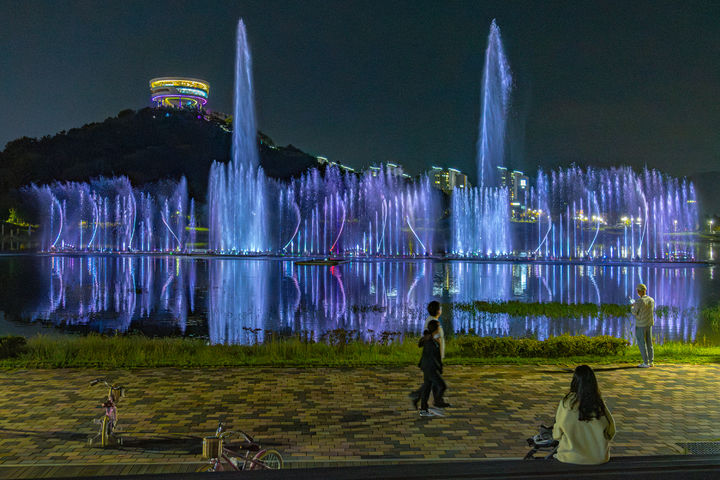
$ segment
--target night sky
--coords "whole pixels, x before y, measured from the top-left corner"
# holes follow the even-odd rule
[[[103,120],[127,108],[139,109],[149,104],[148,80],[155,76],[180,75],[203,78],[211,82],[210,109],[231,113],[235,31],[238,18],[245,18],[252,50],[259,128],[279,144],[292,144],[307,152],[359,168],[374,163],[396,161],[414,174],[435,165],[455,167],[474,175],[483,58],[490,21],[496,17],[515,79],[510,142],[510,167],[534,171],[537,165],[649,165],[677,175],[720,169],[720,2],[651,2],[387,1],[139,1],[85,2],[0,0],[0,147],[20,136],[41,136]]]

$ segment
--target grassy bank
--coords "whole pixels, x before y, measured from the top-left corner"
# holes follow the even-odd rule
[[[349,340],[345,343],[329,340],[313,342],[298,337],[269,339],[264,343],[249,346],[233,345],[207,345],[204,340],[183,338],[149,338],[137,335],[108,337],[99,335],[52,337],[38,336],[29,338],[25,345],[17,346],[10,357],[0,359],[0,368],[61,368],[86,367],[121,368],[164,367],[285,366],[373,366],[377,365],[400,366],[417,364],[420,353],[415,337],[398,338],[383,343],[376,341]],[[560,336],[541,341],[530,339],[492,338],[461,335],[447,341],[445,364],[517,364],[640,363],[640,358],[636,349],[627,345],[624,340],[611,337]],[[697,344],[668,343],[656,346],[656,363],[720,363],[720,347]]]

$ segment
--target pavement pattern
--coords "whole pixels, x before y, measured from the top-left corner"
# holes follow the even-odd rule
[[[220,418],[232,429],[248,431],[262,446],[280,451],[288,467],[299,467],[501,458],[521,458],[528,450],[525,438],[536,433],[539,423],[552,424],[557,403],[567,391],[572,377],[572,366],[446,366],[444,376],[448,385],[447,401],[452,404],[444,417],[422,418],[413,408],[407,394],[421,383],[421,371],[415,367],[337,368],[267,368],[99,370],[81,369],[0,371],[0,478],[20,478],[130,473],[187,472],[201,466],[201,437],[212,435]],[[683,454],[679,443],[720,440],[720,365],[659,365],[645,370],[619,365],[595,368],[604,398],[614,416],[618,433],[612,445],[611,456]],[[106,375],[129,389],[119,404],[119,422],[124,446],[105,449],[87,446],[87,439],[98,431],[92,420],[103,415],[101,405],[106,388],[88,385],[91,379]]]

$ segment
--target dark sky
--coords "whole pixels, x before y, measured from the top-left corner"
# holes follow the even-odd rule
[[[414,174],[434,164],[459,168],[475,175],[475,152],[483,58],[490,21],[496,17],[515,78],[511,132],[511,167],[535,171],[535,166],[645,164],[679,175],[720,168],[720,2],[554,1],[297,1],[0,1],[0,142],[0,146],[19,136],[40,136],[102,120],[126,108],[138,109],[149,104],[148,80],[154,76],[183,75],[207,79],[211,84],[210,108],[231,112],[235,31],[238,18],[245,18],[252,50],[259,128],[280,144],[288,144],[357,168],[376,162],[397,161]]]

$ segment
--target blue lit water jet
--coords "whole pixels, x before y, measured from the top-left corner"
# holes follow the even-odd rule
[[[504,165],[504,152],[505,136],[512,84],[512,77],[508,61],[505,54],[500,35],[500,30],[494,19],[491,24],[485,56],[481,94],[481,110],[477,148],[478,187],[497,187],[497,171],[496,167]]]
[[[267,180],[259,164],[259,160],[255,114],[251,56],[244,23],[242,19],[238,22],[236,51],[232,149],[232,158],[229,164],[214,162],[211,167],[208,188],[208,201],[210,237],[209,242],[211,249],[218,252],[241,253],[268,253],[271,249],[268,226],[267,189]]]
[[[478,186],[469,189],[455,190],[452,196],[451,242],[451,254],[461,256],[494,256],[508,254],[511,250],[509,195],[508,189],[497,182],[497,166],[504,165],[504,148],[506,127],[512,83],[512,78],[508,62],[503,49],[499,28],[493,19],[490,29],[485,57],[481,93],[481,111],[477,147]]]

